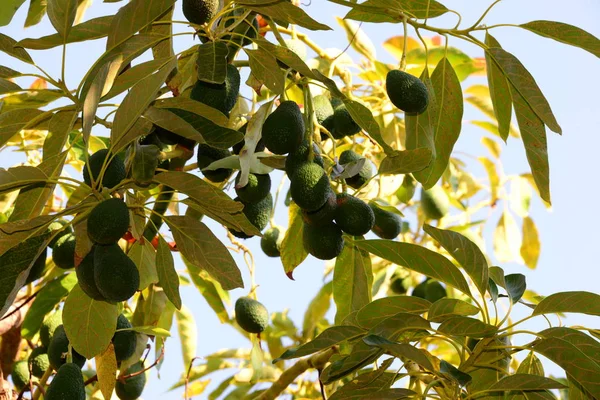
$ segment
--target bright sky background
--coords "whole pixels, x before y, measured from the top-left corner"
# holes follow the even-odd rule
[[[549,101],[556,116],[563,129],[563,137],[548,131],[553,207],[551,212],[546,211],[538,198],[534,200],[531,212],[541,234],[542,254],[536,271],[517,264],[501,264],[507,273],[526,273],[529,287],[543,295],[559,291],[576,290],[598,291],[599,274],[596,251],[600,237],[595,229],[600,223],[600,217],[593,211],[598,193],[595,182],[596,172],[600,171],[599,140],[600,115],[598,103],[600,65],[597,58],[582,50],[564,45],[516,28],[498,28],[492,32],[506,50],[517,56],[533,75]],[[271,312],[289,309],[289,314],[300,327],[305,307],[322,285],[323,263],[311,257],[296,270],[294,282],[286,279],[279,259],[268,259],[259,248],[259,238],[245,241],[255,255],[259,298]],[[499,23],[522,23],[534,20],[554,20],[576,25],[600,37],[600,3],[596,0],[576,0],[568,2],[556,0],[505,0],[495,7],[484,21],[487,25]],[[182,287],[183,303],[192,310],[198,325],[197,356],[207,355],[221,348],[249,347],[249,343],[228,325],[222,325],[194,287]],[[143,398],[149,400],[164,398],[179,398],[182,392],[165,394],[165,390],[176,381],[184,369],[177,336],[167,342],[165,362],[161,370],[161,380],[152,370]],[[311,33],[310,37],[324,47],[344,48],[347,43],[345,35],[333,17],[345,15],[344,8],[321,0],[312,0],[305,10],[318,20],[331,26],[336,31]],[[104,40],[68,46],[67,81],[70,87],[75,87],[87,70],[104,49]],[[466,106],[462,134],[455,149],[476,156],[486,152],[480,141],[484,131],[467,123],[470,119],[485,119],[472,106]],[[0,28],[0,32],[19,40],[26,37],[37,37],[53,33],[47,17],[37,27],[22,29],[26,11],[26,5],[15,16],[10,26]],[[504,148],[502,160],[507,173],[529,172],[521,142],[511,139]],[[447,0],[443,4],[462,13],[464,27],[475,21],[491,1]],[[31,51],[34,60],[56,78],[60,72],[60,52],[59,48],[49,51]],[[363,27],[377,46],[390,37],[402,34],[401,25],[369,24]],[[87,19],[115,12],[122,3],[104,4],[97,0],[85,15]],[[487,250],[492,255],[491,235],[503,207],[498,207],[486,227]],[[597,328],[597,318],[573,315],[565,323],[570,325],[583,324]],[[20,154],[4,151],[0,160],[0,166],[7,168],[21,161]],[[452,38],[450,45],[459,47],[474,57],[484,56],[480,50]],[[461,157],[480,179],[487,177],[478,163],[466,157]],[[287,209],[280,203],[276,215],[278,224],[287,226]],[[23,64],[1,53],[0,64],[19,69]],[[455,25],[454,16],[429,21],[434,25],[448,27]],[[176,52],[192,45],[191,36],[176,39]],[[396,61],[379,46],[378,58],[391,63]],[[249,281],[242,259],[236,256],[247,286]],[[232,300],[247,293],[247,288],[231,291]],[[214,224],[208,224],[225,240],[224,229]],[[470,78],[463,86],[463,90],[472,84],[482,80]],[[179,1],[175,20],[183,20]],[[540,322],[527,325],[533,329],[544,329]],[[281,175],[273,174],[274,187],[278,184]],[[514,316],[524,316],[527,311],[519,308]],[[216,379],[210,387],[215,388],[221,379]],[[184,25],[177,25],[176,30],[186,29]],[[220,378],[235,373],[230,370]],[[354,59],[358,60],[356,53],[350,52]]]

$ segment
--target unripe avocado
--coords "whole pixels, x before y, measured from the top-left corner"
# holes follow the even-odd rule
[[[361,131],[361,127],[354,121],[349,112],[344,104],[343,104],[334,109],[333,123],[334,127],[332,134],[334,138],[339,139],[343,138],[343,137],[355,135]]]
[[[184,147],[188,149],[192,149],[196,143],[194,140],[186,138],[159,126],[155,124],[154,129],[154,133],[160,142],[160,144],[169,145],[179,145]],[[155,143],[149,143],[157,145],[157,147],[161,148],[164,147]]]
[[[219,0],[183,0],[182,7],[185,18],[190,22],[197,25],[201,25],[208,22],[216,15],[219,10]]]
[[[41,378],[46,371],[50,366],[50,364],[46,347],[38,347],[33,349],[29,356],[28,361],[32,367],[32,373],[36,378]]]
[[[86,184],[91,187],[92,185],[92,180],[90,176],[89,170],[91,170],[92,176],[95,183],[98,179],[106,158],[110,159],[112,156],[112,159],[106,168],[100,185],[111,189],[121,182],[126,176],[126,170],[124,162],[120,157],[111,155],[108,149],[101,149],[89,157],[89,169],[88,171],[88,164],[84,165],[83,172],[83,177]]]
[[[87,222],[87,231],[90,238],[94,243],[105,245],[116,243],[128,231],[130,220],[129,210],[126,203],[122,200],[117,198],[111,198],[101,202],[93,208],[88,217]]]
[[[269,115],[263,124],[262,135],[266,148],[276,154],[283,155],[291,152],[299,146],[304,138],[305,130],[305,124],[303,116],[298,105],[293,101],[285,101],[280,104],[278,108]]]
[[[335,193],[331,191],[328,196],[327,200],[323,206],[317,210],[312,212],[309,212],[305,210],[302,210],[302,216],[304,223],[309,224],[316,226],[327,224],[330,224],[333,220],[335,216],[335,211],[337,207],[337,197]]]
[[[48,227],[48,232],[61,231],[49,242],[49,247],[52,248],[54,247],[56,243],[61,237],[71,233],[73,233],[73,229],[71,225],[67,226],[67,221],[63,219],[59,219],[51,223]]]
[[[250,333],[259,334],[265,330],[269,323],[269,313],[263,304],[249,297],[239,297],[235,304],[235,317],[238,324],[241,328]]]
[[[95,245],[88,254],[84,258],[80,264],[76,268],[76,274],[78,279],[78,283],[83,292],[92,299],[100,301],[107,301],[99,291],[95,281],[95,273],[94,254],[96,247]]]
[[[116,331],[112,339],[114,347],[117,362],[125,360],[131,357],[135,351],[136,347],[137,337],[136,332],[132,331],[117,331],[120,329],[130,329],[132,326],[128,319],[122,314],[120,314],[117,320]]]
[[[55,331],[58,326],[62,325],[62,311],[59,310],[54,312],[47,317],[46,317],[41,326],[39,336],[43,347],[48,348],[50,344],[51,339]]]
[[[139,272],[135,264],[123,251],[117,244],[103,246],[97,246],[94,255],[94,276],[97,288],[104,298],[110,302],[116,302],[125,301],[132,297],[139,288],[140,280]]]
[[[393,276],[390,283],[390,289],[393,293],[398,294],[406,294],[407,290],[406,283],[404,279],[398,276]]]
[[[46,392],[45,400],[86,400],[86,394],[83,375],[80,368],[75,363],[66,363],[59,368],[48,388]]]
[[[323,206],[327,200],[331,191],[329,179],[324,169],[315,163],[305,163],[298,167],[291,178],[291,184],[290,188],[291,196],[295,203],[301,208],[309,212],[317,210]]]
[[[309,224],[304,224],[303,229],[303,244],[304,248],[308,253],[321,260],[329,260],[335,258],[342,252],[344,245],[344,240],[341,229],[334,223],[332,223],[316,226]]]
[[[231,169],[221,168],[214,170],[206,170],[202,171],[202,169],[206,167],[215,161],[228,157],[232,154],[229,150],[215,148],[205,144],[200,144],[198,148],[197,157],[198,168],[201,170],[203,174],[209,181],[217,183],[227,180],[231,175],[233,171]]]
[[[47,254],[48,252],[46,247],[40,256],[36,260],[31,268],[25,284],[28,284],[42,277],[46,266]]]
[[[411,174],[405,174],[402,184],[397,190],[395,194],[399,201],[403,203],[408,204],[413,197],[415,193],[416,189],[416,181]]]
[[[280,257],[280,249],[281,241],[283,237],[279,228],[278,227],[270,228],[264,232],[260,242],[261,248],[265,254],[269,257]]]
[[[67,336],[63,325],[61,323],[55,330],[49,345],[47,352],[50,364],[54,370],[58,370],[62,365],[66,363],[66,353],[68,352],[69,340]],[[72,348],[72,361],[80,367],[81,369],[85,363],[86,359]]]
[[[288,176],[291,177],[298,167],[304,163],[308,162],[309,154],[309,142],[305,139],[298,147],[288,154],[286,158],[285,165],[285,170]],[[321,156],[320,150],[317,144],[313,142],[313,153],[314,157],[312,162],[313,162],[323,168],[324,166],[323,160]]]
[[[124,380],[118,379],[116,383],[115,390],[117,397],[122,400],[135,400],[139,398],[143,392],[146,382],[146,373],[141,373],[141,374],[129,377]],[[128,368],[123,375],[131,375],[144,370],[144,366],[142,361],[139,361]]]
[[[401,233],[402,223],[400,216],[392,212],[383,209],[377,206],[376,202],[369,202],[369,205],[373,211],[375,218],[375,223],[372,230],[377,236],[383,239],[394,239]]]
[[[397,70],[393,70],[387,73],[386,82],[386,91],[391,101],[396,107],[405,112],[411,114],[419,114],[425,111],[428,105],[429,97],[427,88],[423,82],[418,78],[403,71]]]
[[[337,207],[335,213],[335,221],[338,227],[347,234],[355,236],[362,236],[369,232],[375,223],[375,217],[372,209],[363,201],[346,193],[341,193],[337,195]]]
[[[18,391],[20,391],[29,384],[30,376],[29,369],[27,361],[23,360],[15,363],[11,375],[12,380],[15,387]]]
[[[271,180],[269,174],[257,174],[249,173],[247,185],[243,187],[238,187],[241,172],[236,176],[235,183],[235,191],[238,196],[243,202],[248,203],[258,202],[264,198],[269,194],[271,187]]]
[[[334,110],[329,99],[326,95],[318,95],[313,98],[313,107],[315,114],[318,123],[322,125],[330,131],[333,126],[333,120]]]
[[[443,218],[449,212],[450,203],[445,191],[439,186],[435,186],[428,190],[421,189],[421,208],[426,218],[436,220]]]
[[[447,292],[443,285],[437,281],[428,278],[419,284],[413,289],[412,296],[413,296],[425,299],[433,303],[442,298],[447,297]]]
[[[247,218],[258,230],[262,231],[267,225],[271,216],[273,205],[273,199],[271,193],[268,193],[263,199],[255,203],[246,203],[242,202],[244,205],[243,213]],[[235,237],[246,239],[251,237],[244,233],[229,229],[230,231]],[[234,201],[240,201],[240,198],[235,198]]]
[[[54,262],[59,268],[64,269],[69,269],[75,267],[75,255],[76,239],[73,234],[69,234],[62,237],[56,244],[52,252],[52,257]]]
[[[360,171],[355,175],[349,178],[345,179],[346,183],[351,187],[357,189],[361,187],[370,179],[374,176],[375,172],[372,164],[370,160],[366,159],[366,161]],[[357,153],[351,150],[346,150],[340,154],[339,161],[340,164],[343,165],[365,158],[361,156]]]
[[[302,40],[290,38],[291,39],[285,39],[284,41],[287,48],[297,55],[300,59],[305,60],[307,53],[307,46]],[[289,67],[288,65],[280,60],[276,60],[279,66],[284,69],[288,69]]]
[[[467,348],[472,351],[473,351],[476,346],[480,341],[480,339],[469,337],[467,341]]]
[[[191,91],[190,98],[205,104],[220,111],[227,116],[235,105],[239,93],[240,81],[240,74],[236,67],[231,64],[227,64],[227,75],[224,83],[218,84],[210,83],[198,80]]]
[[[223,36],[221,40],[226,41],[230,52],[229,56],[238,51],[240,47],[244,47],[250,45],[257,36],[259,29],[258,21],[255,16],[249,15],[241,22],[237,23],[233,30],[233,34],[228,34]],[[240,8],[236,8],[231,12],[226,13],[222,18],[224,22],[224,28],[230,27],[233,23],[238,21],[244,14],[245,10]]]

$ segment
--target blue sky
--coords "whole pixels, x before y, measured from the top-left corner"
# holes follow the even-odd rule
[[[518,57],[534,76],[550,103],[563,131],[563,136],[548,132],[553,208],[549,213],[537,199],[533,202],[531,216],[536,222],[541,235],[542,251],[537,270],[532,271],[518,264],[501,265],[508,273],[519,272],[526,274],[529,286],[540,294],[549,294],[557,291],[582,290],[596,292],[600,275],[597,264],[596,247],[600,238],[596,227],[600,225],[600,217],[593,211],[598,193],[595,173],[600,170],[599,147],[600,110],[598,103],[600,65],[596,57],[579,49],[567,46],[516,28],[493,29],[493,34],[506,49]],[[297,325],[301,325],[305,306],[322,285],[323,263],[311,258],[296,270],[294,282],[287,279],[278,260],[268,258],[261,252],[257,238],[245,242],[255,256],[259,299],[272,311],[287,310]],[[578,26],[600,37],[600,4],[595,0],[575,0],[567,3],[556,0],[505,0],[495,7],[484,21],[487,25],[499,23],[522,23],[534,20],[555,20]],[[223,348],[246,347],[250,344],[229,326],[221,324],[194,287],[183,287],[182,291],[184,303],[192,310],[198,324],[197,355],[202,356]],[[347,42],[345,34],[334,20],[334,16],[344,16],[343,8],[321,0],[313,0],[305,9],[312,16],[334,28],[333,32],[310,33],[310,37],[324,47],[344,48]],[[184,369],[176,336],[167,343],[167,356],[158,381],[154,372],[143,397],[148,400],[164,397],[164,390],[176,380]],[[103,40],[69,46],[67,57],[67,83],[74,88],[104,47]],[[10,26],[0,28],[1,32],[18,40],[27,37],[37,37],[53,33],[47,17],[38,27],[22,29],[26,6],[17,13]],[[507,173],[527,172],[528,168],[521,143],[510,139],[508,145],[503,147],[503,163]],[[480,142],[482,130],[465,122],[456,150],[477,156],[485,151]],[[475,21],[490,1],[448,0],[443,3],[462,14],[465,27]],[[368,24],[363,27],[377,46],[391,36],[402,34],[401,26],[388,24]],[[30,53],[53,77],[60,74],[60,49]],[[96,1],[86,14],[86,19],[114,12],[121,3],[107,4]],[[596,318],[573,315],[565,322],[570,325],[585,324],[598,327]],[[486,228],[487,251],[492,254],[491,237],[494,226],[500,215],[497,209]],[[452,38],[450,45],[458,47],[475,57],[483,56],[480,50]],[[20,161],[19,154],[4,151],[0,166],[9,167]],[[286,209],[279,203],[276,217],[278,224],[285,226],[287,222]],[[191,36],[176,39],[176,52],[192,45]],[[474,109],[468,105],[465,109],[465,121],[484,118]],[[16,68],[23,66],[2,54],[0,64]],[[448,27],[454,24],[454,16],[430,21]],[[379,46],[378,55],[383,61],[394,62],[393,58]],[[247,287],[250,283],[241,257],[235,257],[243,272]],[[483,170],[474,162],[467,160],[480,178],[485,176]],[[248,289],[231,291],[232,300],[246,294]],[[226,240],[223,228],[211,223],[220,238]],[[541,322],[527,325],[533,329],[543,329]],[[178,1],[176,19],[183,20]],[[279,182],[280,175],[273,175],[274,186]],[[525,315],[525,310],[517,310],[515,315]],[[463,89],[477,80],[469,80]],[[357,60],[356,53],[350,53]]]

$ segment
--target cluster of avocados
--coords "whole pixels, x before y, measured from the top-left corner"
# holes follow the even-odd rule
[[[335,139],[340,139],[357,134],[361,131],[361,128],[353,119],[343,102],[335,97],[330,99],[325,94],[318,95],[313,98],[313,105],[318,123],[328,130]],[[322,133],[321,137],[323,141],[329,137]]]

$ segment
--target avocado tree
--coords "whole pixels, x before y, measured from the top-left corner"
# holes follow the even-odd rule
[[[600,295],[584,291],[555,293],[544,297],[527,288],[524,274],[506,274],[498,263],[517,261],[535,269],[540,253],[540,238],[528,208],[532,194],[551,205],[546,129],[561,134],[561,128],[536,81],[521,62],[495,39],[485,20],[497,0],[471,26],[461,22],[460,14],[436,0],[329,0],[347,11],[338,21],[349,40],[333,53],[314,40],[317,31],[332,29],[320,21],[318,9],[287,0],[130,0],[113,14],[85,18],[92,0],[30,0],[25,26],[37,25],[46,14],[56,33],[18,41],[0,33],[0,49],[12,67],[0,65],[0,146],[19,152],[20,164],[0,169],[0,369],[0,398],[67,399],[153,398],[144,389],[148,375],[170,358],[165,346],[175,321],[185,320],[193,304],[183,302],[179,286],[193,286],[221,320],[249,340],[248,348],[219,350],[211,355],[186,353],[178,382],[165,382],[164,390],[184,387],[184,398],[273,399],[592,399],[600,397],[600,332],[589,327],[564,325],[555,316],[574,312],[600,317]],[[290,278],[309,256],[323,261],[324,271],[313,271],[325,283],[308,306],[300,328],[283,311],[264,308],[256,283],[252,241]],[[475,123],[486,132],[482,142],[488,152],[476,158],[488,176],[475,178],[471,165],[453,150],[461,132],[465,101],[479,109],[487,119]],[[549,20],[510,25],[600,56],[600,40],[575,26]],[[479,217],[508,199],[508,184],[518,187],[523,241],[499,239],[491,255],[482,243],[483,228],[494,223],[500,238],[520,229],[508,210],[496,223]],[[78,83],[68,78],[66,56],[71,44],[100,39],[106,49],[98,59],[78,58],[88,70]],[[384,38],[384,47],[398,57],[394,65],[377,59],[373,41],[362,31],[362,24],[393,23],[403,35]],[[498,158],[504,145],[523,146],[530,170],[506,176]],[[34,50],[62,49],[61,72],[55,76],[35,62]],[[0,24],[21,24],[12,17],[25,0],[11,0],[0,3]],[[536,333],[521,327],[532,318],[546,319],[549,327]],[[543,368],[550,361],[565,371],[561,377],[550,377]],[[435,24],[438,16],[457,15],[457,25]],[[275,209],[287,213],[288,224],[275,224]],[[470,56],[456,47],[464,42],[480,50]],[[245,295],[232,300],[228,291],[244,287]],[[517,307],[527,315],[516,322],[510,315]],[[357,63],[345,53],[350,48],[360,56]],[[218,386],[207,386],[211,376],[219,377]],[[181,9],[187,21],[175,20]]]

